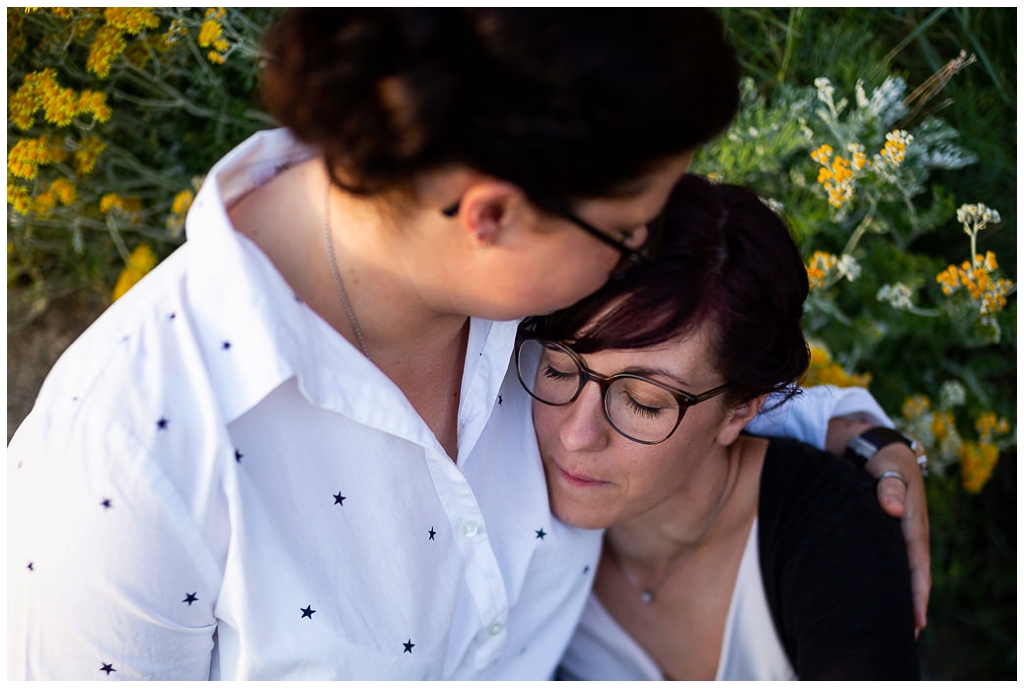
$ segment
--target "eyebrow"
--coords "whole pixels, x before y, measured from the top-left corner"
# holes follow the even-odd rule
[[[622,373],[648,377],[662,377],[670,379],[674,383],[683,391],[695,388],[692,384],[687,381],[682,379],[672,372],[662,368],[658,368],[643,366],[631,366],[619,372]]]

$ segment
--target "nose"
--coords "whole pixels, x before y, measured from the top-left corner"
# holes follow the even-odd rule
[[[603,449],[608,444],[608,433],[612,430],[604,414],[601,390],[595,382],[589,381],[584,387],[576,401],[568,405],[559,433],[563,446],[569,451],[595,451]]]
[[[625,237],[624,244],[631,249],[637,250],[644,246],[647,241],[651,231],[649,225],[645,224],[638,226],[634,229]]]

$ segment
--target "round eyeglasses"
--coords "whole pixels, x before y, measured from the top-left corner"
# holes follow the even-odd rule
[[[601,389],[604,413],[612,428],[630,440],[644,444],[656,444],[664,441],[673,434],[689,407],[723,393],[729,387],[727,383],[700,394],[694,395],[635,374],[621,373],[607,377],[597,374],[586,367],[579,356],[564,344],[543,339],[523,338],[516,345],[515,359],[518,378],[527,392],[536,400],[552,406],[563,406],[575,402],[588,381],[594,381]]]

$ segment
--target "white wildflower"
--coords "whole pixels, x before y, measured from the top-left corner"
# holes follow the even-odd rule
[[[884,303],[887,303],[894,308],[900,310],[909,310],[913,308],[912,293],[911,289],[903,283],[899,282],[891,285],[886,284],[879,290],[876,296],[877,300]]]
[[[963,405],[966,400],[966,390],[963,384],[956,380],[947,380],[942,385],[939,392],[940,404],[940,408],[947,410],[954,407]]]
[[[855,258],[847,254],[842,256],[838,261],[836,265],[836,270],[844,277],[851,282],[856,280],[860,276],[861,268]]]

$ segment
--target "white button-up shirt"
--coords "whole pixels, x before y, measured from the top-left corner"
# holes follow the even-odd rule
[[[8,664],[10,678],[73,679],[282,679],[286,678],[541,679],[550,677],[580,616],[596,568],[601,532],[572,529],[552,518],[526,396],[508,368],[517,323],[472,320],[462,382],[457,463],[452,461],[398,387],[296,296],[263,253],[231,227],[225,208],[287,166],[314,155],[283,130],[259,134],[235,149],[211,171],[188,216],[188,241],[105,313],[60,359],[8,449]]]

